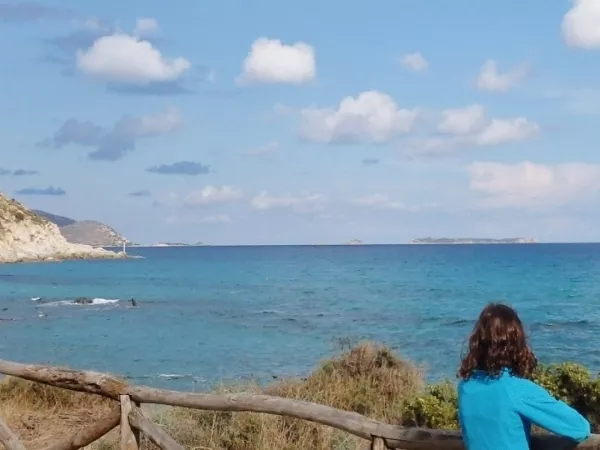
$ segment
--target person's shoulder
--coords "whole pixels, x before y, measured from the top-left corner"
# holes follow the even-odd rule
[[[543,390],[543,388],[530,379],[523,378],[515,375],[512,375],[504,377],[504,384],[511,395],[512,394],[517,394],[521,395],[529,393],[532,394],[536,394]]]

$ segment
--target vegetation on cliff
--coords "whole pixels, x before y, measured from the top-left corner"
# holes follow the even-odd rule
[[[49,260],[107,258],[118,258],[124,255],[93,248],[89,246],[70,243],[62,236],[57,225],[50,222],[29,210],[25,206],[13,199],[7,197],[0,193],[0,262],[44,261]]]
[[[428,385],[424,381],[420,370],[399,357],[388,348],[371,344],[362,344],[352,348],[346,348],[340,356],[321,363],[307,378],[282,380],[266,386],[248,385],[233,387],[221,387],[218,391],[231,392],[261,393],[316,402],[359,413],[388,423],[436,428],[454,429],[458,428],[456,392],[454,381]],[[265,414],[198,411],[175,408],[156,407],[147,411],[155,422],[163,426],[175,439],[187,448],[202,448],[236,450],[254,450],[355,449],[364,448],[365,442],[338,430],[304,421]],[[8,378],[0,386],[0,413],[30,446],[37,447],[72,433],[73,428],[89,423],[107,413],[111,401],[89,395],[76,393]],[[542,367],[536,372],[535,379],[555,395],[573,406],[588,418],[597,432],[599,426],[598,405],[600,397],[600,379],[594,377],[582,366],[570,363]],[[93,445],[97,450],[118,449],[118,434],[114,432]],[[143,448],[151,448],[150,444],[143,441]]]

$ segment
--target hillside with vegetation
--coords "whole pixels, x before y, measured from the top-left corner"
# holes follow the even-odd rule
[[[125,256],[122,254],[94,248],[90,246],[71,243],[67,241],[61,233],[57,225],[36,214],[17,201],[9,198],[0,193],[0,263],[73,259],[118,258]]]
[[[35,210],[35,213],[58,225],[61,233],[70,243],[83,244],[100,247],[120,246],[124,243],[131,244],[131,242],[111,227],[103,223],[97,221],[89,220],[78,221],[74,219],[49,213],[43,211]]]

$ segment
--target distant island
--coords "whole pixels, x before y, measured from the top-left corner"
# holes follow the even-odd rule
[[[131,247],[189,247],[206,246],[208,245],[202,242],[192,243],[194,244],[175,242],[159,242],[152,244],[141,244],[135,243],[128,245]]]
[[[362,240],[354,239],[349,241],[348,241],[343,244],[345,245],[364,245],[364,242]]]
[[[524,237],[495,239],[489,238],[436,238],[428,237],[426,238],[420,238],[409,241],[409,244],[534,244],[539,242],[533,238],[522,238]]]

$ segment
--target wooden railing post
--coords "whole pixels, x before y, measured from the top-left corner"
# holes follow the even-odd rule
[[[142,431],[147,438],[158,447],[162,450],[186,450],[163,430],[143,415],[142,411],[138,408],[134,408],[132,412],[129,415],[129,421],[133,428]]]
[[[133,410],[132,401],[128,395],[120,395],[121,412],[120,431],[120,450],[139,450],[139,434],[134,432],[131,427],[129,420],[129,415]]]

